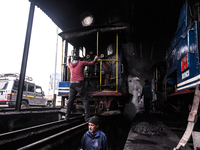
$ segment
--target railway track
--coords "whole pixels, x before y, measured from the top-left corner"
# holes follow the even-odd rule
[[[62,147],[62,145],[66,145],[67,142],[71,139],[76,136],[78,136],[87,130],[87,123],[84,122],[84,120],[83,116],[75,116],[77,117],[70,118],[69,122],[66,122],[63,120],[52,122],[31,127],[6,133],[0,134],[0,149],[3,150],[8,150],[6,149],[13,150],[11,149],[16,150],[35,149],[33,150],[40,149],[57,149],[58,147]],[[62,148],[65,149],[67,148]]]

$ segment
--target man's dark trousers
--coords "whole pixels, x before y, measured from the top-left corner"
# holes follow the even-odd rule
[[[150,104],[151,98],[145,98],[144,96],[144,103],[145,113],[148,114],[149,114],[150,106]]]
[[[70,83],[70,89],[69,98],[67,103],[66,112],[66,119],[68,119],[70,114],[73,103],[77,93],[79,93],[80,96],[84,107],[85,113],[85,121],[87,121],[89,119],[90,115],[90,109],[87,93],[85,89],[85,86],[84,81],[80,81],[79,83]]]

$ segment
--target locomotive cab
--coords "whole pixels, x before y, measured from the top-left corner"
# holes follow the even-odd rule
[[[111,26],[90,26],[88,27],[79,28],[66,31],[59,34],[66,43],[73,45],[73,49],[70,54],[68,51],[68,47],[66,45],[65,52],[65,58],[72,56],[72,62],[74,56],[79,56],[82,61],[92,61],[97,54],[99,57],[98,61],[92,66],[86,66],[84,70],[84,77],[85,87],[88,94],[89,99],[91,108],[96,113],[107,111],[113,109],[118,110],[121,105],[122,101],[122,96],[128,93],[126,82],[127,84],[127,74],[125,69],[126,61],[123,55],[123,50],[122,43],[126,41],[124,37],[124,31],[125,27]],[[61,79],[63,83],[64,82],[70,83],[70,71],[67,65],[67,58],[63,63],[63,75]],[[74,105],[77,110],[82,108],[81,100],[79,95],[77,95],[75,101],[76,102]],[[63,92],[59,94],[63,98],[68,98],[69,94],[69,89],[67,92]]]

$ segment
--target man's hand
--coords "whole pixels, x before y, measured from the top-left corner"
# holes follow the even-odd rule
[[[94,65],[98,58],[98,56],[95,56],[94,60],[90,62],[88,62],[88,64],[89,66]]]
[[[98,55],[97,57],[96,55],[94,60],[96,61],[98,59]]]
[[[71,56],[69,56],[68,61],[70,64],[71,60]]]

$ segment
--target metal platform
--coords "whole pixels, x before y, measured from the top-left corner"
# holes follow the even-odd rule
[[[0,113],[0,119],[1,117],[0,124],[0,134],[8,132],[25,128],[29,127],[46,123],[54,121],[60,120],[62,115],[64,114],[61,110],[60,112],[60,108],[49,108],[45,109],[40,108],[37,108],[33,109],[24,109],[20,111],[15,111],[11,109],[7,110],[1,110]]]

